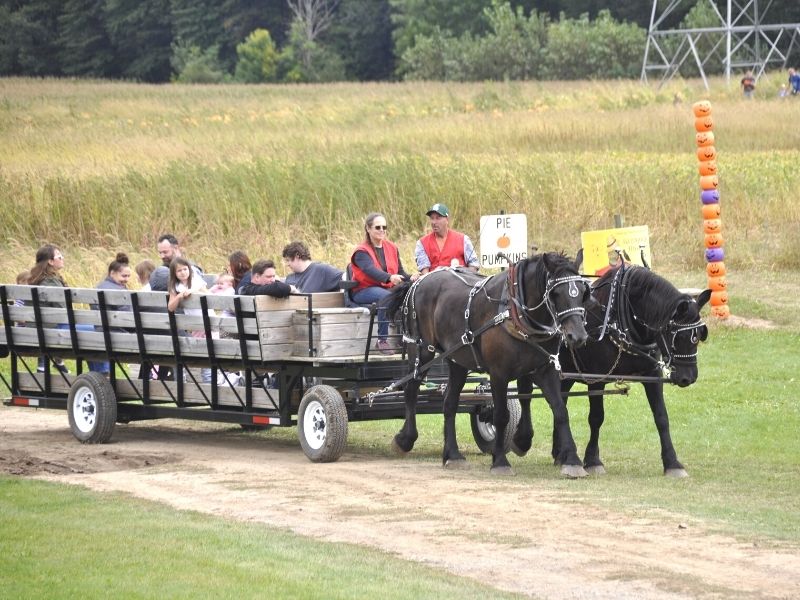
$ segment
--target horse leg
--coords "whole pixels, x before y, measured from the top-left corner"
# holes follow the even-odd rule
[[[532,441],[534,433],[531,414],[531,398],[529,397],[533,389],[533,381],[528,375],[518,378],[517,383],[518,394],[521,396],[529,396],[524,398],[520,396],[521,414],[520,420],[512,440],[511,447],[512,451],[519,456],[525,456],[532,446]]]
[[[669,419],[663,395],[663,383],[647,383],[643,384],[660,438],[662,463],[664,468],[664,475],[679,478],[688,477],[688,473],[678,459],[671,438],[669,427]]]
[[[559,432],[554,418],[552,440],[551,455],[556,466],[560,466],[561,464],[559,458],[560,447],[561,443],[559,437]],[[561,391],[561,395],[564,405],[565,410],[567,410],[567,406],[568,394],[574,384],[574,381],[567,379],[561,381],[560,385]]]
[[[403,425],[399,432],[394,436],[392,443],[392,449],[396,452],[402,454],[410,452],[413,448],[418,437],[418,433],[416,423],[416,407],[420,385],[425,374],[418,374],[418,378],[412,379],[405,384],[404,389],[405,411],[405,420]],[[430,361],[433,355],[424,351],[420,353],[420,364],[425,364]],[[409,352],[409,359],[412,365],[414,364],[414,352]]]
[[[604,421],[604,399],[602,394],[589,396],[589,408],[588,422],[590,429],[590,438],[585,451],[584,460],[584,466],[587,472],[598,475],[605,474],[605,468],[600,458],[599,445],[599,437],[600,429]],[[605,384],[601,383],[588,384],[588,390],[592,392],[604,390]]]
[[[443,464],[444,468],[463,468],[466,464],[466,459],[459,449],[457,443],[455,421],[460,395],[468,375],[468,370],[453,362],[449,362],[449,375],[443,403],[444,429]]]
[[[577,453],[577,449],[569,425],[569,417],[566,409],[566,405],[561,395],[559,380],[553,368],[551,367],[545,370],[544,374],[537,382],[545,397],[553,413],[554,429],[559,441],[559,445],[556,460],[557,464],[561,464],[561,475],[572,478],[588,476]]]
[[[508,380],[492,375],[490,378],[494,406],[493,419],[495,430],[495,443],[492,455],[493,458],[490,473],[497,475],[512,475],[514,474],[510,464],[507,459],[504,442],[508,425],[510,418],[507,395],[508,385]]]

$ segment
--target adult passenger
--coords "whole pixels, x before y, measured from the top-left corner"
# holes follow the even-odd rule
[[[415,249],[415,257],[418,269],[423,274],[441,267],[458,266],[465,266],[477,272],[480,263],[469,236],[449,228],[449,210],[447,206],[437,202],[427,211],[432,231],[418,240]]]
[[[318,262],[312,262],[310,253],[306,245],[299,241],[294,241],[284,247],[282,254],[285,264],[292,271],[286,278],[286,283],[293,286],[302,293],[330,292],[339,290],[343,272],[329,264]]]
[[[97,284],[96,288],[102,290],[127,290],[132,273],[127,255],[120,252],[108,266],[107,277]],[[96,363],[96,369],[91,369],[106,374],[110,373],[110,363],[106,361]],[[113,310],[132,311],[131,305],[108,305],[108,309]],[[126,331],[121,328],[115,328],[114,331]],[[92,308],[98,308],[98,307],[92,304]]]
[[[233,276],[234,280],[233,288],[238,292],[239,288],[251,281],[251,261],[245,252],[238,250],[230,254],[228,259],[229,263],[228,272]]]
[[[387,221],[383,214],[375,212],[367,216],[364,224],[365,238],[356,249],[351,258],[352,277],[357,283],[356,287],[350,292],[353,302],[364,305],[378,303],[389,294],[391,288],[405,281],[416,280],[417,275],[410,276],[404,271],[397,247],[387,239]],[[381,353],[390,354],[394,351],[388,340],[389,323],[385,316],[385,309],[378,308],[378,339],[376,347]]]
[[[176,237],[171,234],[163,234],[158,239],[157,246],[158,254],[162,261],[163,266],[169,268],[172,262],[176,258],[183,258],[183,252]],[[203,269],[194,263],[189,261],[194,274],[203,277]]]
[[[243,295],[267,295],[280,298],[288,296],[293,291],[291,286],[276,279],[276,273],[274,261],[269,260],[258,260],[252,267],[251,272],[252,274],[250,282],[241,286],[238,292]]]

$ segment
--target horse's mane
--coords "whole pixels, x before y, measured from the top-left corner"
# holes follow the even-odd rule
[[[623,294],[627,299],[628,304],[632,306],[636,315],[648,323],[650,327],[658,329],[668,324],[676,309],[678,301],[685,297],[672,283],[646,268],[634,265],[625,265]],[[615,267],[602,276],[594,285],[596,299],[606,305],[617,273],[621,267]]]

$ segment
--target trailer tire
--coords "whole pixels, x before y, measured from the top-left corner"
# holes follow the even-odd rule
[[[316,385],[308,390],[304,395],[298,410],[298,435],[301,446],[307,457],[313,462],[333,462],[339,459],[344,451],[346,445],[348,429],[348,419],[346,407],[340,393],[333,387],[326,385]]]
[[[95,372],[90,372],[79,375],[74,381],[68,395],[67,409],[70,427],[73,434],[80,442],[90,444],[105,443],[111,438],[117,418],[117,404],[114,391],[110,383],[103,374]]]
[[[481,406],[474,411],[470,413],[470,420],[473,436],[476,443],[481,452],[485,454],[491,454],[494,448],[495,438],[495,429],[492,421],[481,419]],[[513,437],[519,423],[521,416],[521,406],[518,399],[514,398],[508,400],[509,416],[509,423],[506,429],[504,444],[504,448],[506,452],[510,452]]]

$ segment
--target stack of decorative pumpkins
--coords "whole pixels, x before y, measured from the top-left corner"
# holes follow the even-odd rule
[[[717,153],[714,145],[713,122],[711,115],[711,104],[707,101],[700,101],[693,105],[699,166],[705,251],[708,286],[712,291],[710,302],[712,315],[722,319],[729,317],[728,297],[722,233],[720,199],[716,157]]]

